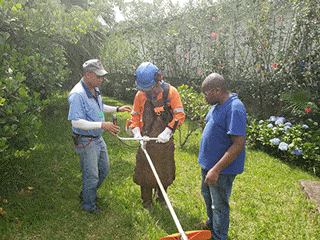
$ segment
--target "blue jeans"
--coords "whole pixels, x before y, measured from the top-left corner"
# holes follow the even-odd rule
[[[217,183],[209,186],[204,183],[208,170],[202,169],[201,171],[202,175],[201,192],[204,198],[206,205],[207,214],[208,218],[207,223],[208,226],[212,226],[212,238],[216,240],[225,240],[227,236],[229,227],[229,215],[230,211],[229,200],[232,190],[232,185],[236,175],[219,175]]]
[[[82,205],[84,209],[88,211],[96,209],[96,205],[95,200],[97,193],[98,189],[108,174],[110,167],[108,154],[106,145],[102,137],[97,138],[93,138],[90,144],[84,148],[79,148],[75,147],[75,151],[79,156],[82,169],[82,188],[83,200]],[[78,146],[80,147],[88,144],[92,138],[80,137]]]

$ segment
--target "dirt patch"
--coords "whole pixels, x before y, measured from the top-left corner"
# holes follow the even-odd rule
[[[307,180],[299,180],[299,184],[302,189],[303,192],[306,196],[308,198],[315,202],[316,202],[319,214],[320,212],[320,182]]]

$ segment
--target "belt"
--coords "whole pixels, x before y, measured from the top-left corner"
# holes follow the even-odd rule
[[[75,133],[73,133],[79,137],[93,138],[99,138],[100,136],[87,135],[83,135]]]

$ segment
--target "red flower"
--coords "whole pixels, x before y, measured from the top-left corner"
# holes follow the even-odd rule
[[[261,52],[260,48],[259,50],[258,50],[260,54]]]
[[[219,66],[222,67],[222,63],[220,61]]]
[[[202,71],[199,71],[199,75],[202,75],[203,74]]]
[[[280,22],[282,22],[283,19],[281,18],[277,20]]]
[[[189,55],[187,54],[185,54],[185,58],[188,58]]]
[[[177,56],[177,59],[180,59],[180,56]]]
[[[215,17],[212,17],[213,22],[215,19]]]
[[[218,38],[220,36],[216,33],[211,33],[211,36],[214,37]]]
[[[268,45],[265,43],[263,43],[264,47],[266,47]]]
[[[276,70],[278,66],[278,64],[276,63],[274,63],[273,66]]]
[[[307,108],[305,110],[307,114],[312,110],[308,108]]]

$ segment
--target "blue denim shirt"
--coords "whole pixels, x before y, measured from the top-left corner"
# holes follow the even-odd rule
[[[70,106],[68,120],[77,120],[81,119],[86,120],[92,122],[104,122],[105,118],[103,112],[103,101],[100,92],[98,88],[96,88],[96,93],[97,97],[95,97],[86,85],[82,78],[74,87],[71,91],[68,97],[69,105]],[[100,136],[104,130],[103,129],[87,130],[83,130],[72,127],[73,132],[78,134],[87,135]]]
[[[237,135],[246,136],[246,111],[244,106],[235,93],[230,98],[220,106],[215,105],[211,108],[206,117],[206,125],[203,132],[200,145],[198,160],[198,162],[203,169],[210,170],[223,156],[233,143],[230,135]],[[245,149],[244,149],[233,162],[220,172],[220,174],[233,175],[242,173],[244,169]]]

